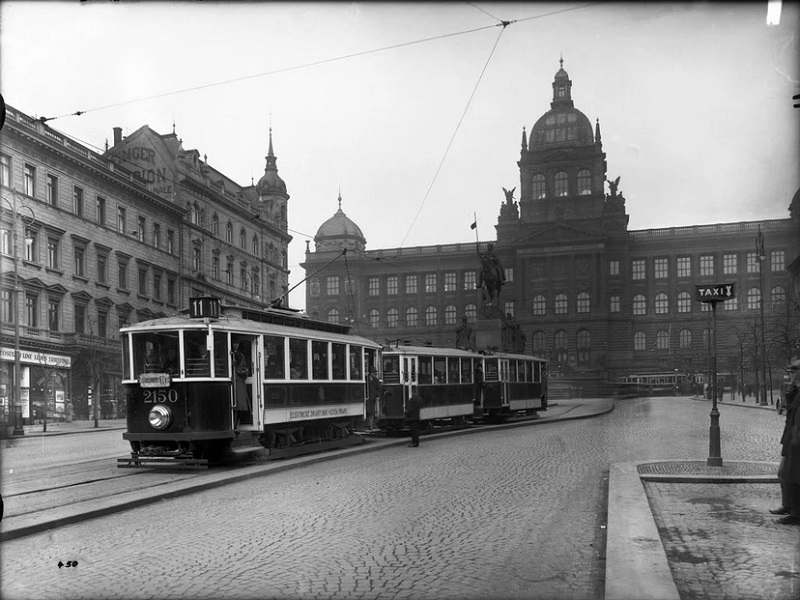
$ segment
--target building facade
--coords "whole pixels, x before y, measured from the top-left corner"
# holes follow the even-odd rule
[[[252,306],[283,300],[288,288],[287,248],[289,244],[286,185],[278,175],[270,130],[264,176],[255,185],[240,186],[202,160],[197,150],[186,150],[174,132],[163,136],[146,126],[123,138],[121,128],[114,128],[114,145],[100,153],[10,106],[0,141],[0,262],[2,269],[0,348],[0,418],[8,419],[17,411],[27,420],[62,418],[71,411],[76,418],[122,414],[124,407],[119,405],[120,326],[174,313],[186,308],[190,297],[212,295],[227,303]]]
[[[629,217],[618,177],[608,176],[599,122],[592,123],[572,102],[572,82],[562,65],[553,79],[553,101],[528,134],[523,127],[519,162],[519,201],[514,200],[515,189],[507,190],[499,208],[494,249],[507,275],[496,308],[522,329],[525,352],[549,359],[551,377],[568,379],[588,389],[599,389],[627,374],[661,372],[706,373],[709,363],[710,307],[695,300],[695,285],[723,282],[736,283],[737,298],[718,305],[718,370],[734,373],[741,383],[780,379],[787,360],[800,353],[800,328],[796,285],[788,268],[800,251],[800,200],[796,194],[786,219],[638,230],[628,230]],[[379,341],[402,341],[453,346],[461,319],[476,323],[487,316],[479,284],[479,256],[489,244],[460,244],[369,250],[360,228],[340,210],[319,228],[313,250],[308,246],[303,266],[310,276],[306,302],[308,312],[328,320],[353,323],[362,334]],[[760,249],[755,245],[760,234],[764,242]],[[345,260],[335,258],[346,248]]]

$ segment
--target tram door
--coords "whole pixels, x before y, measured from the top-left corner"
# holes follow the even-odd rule
[[[263,413],[262,390],[262,350],[259,336],[236,335],[234,333],[231,337],[231,365],[233,373],[233,403],[238,423],[240,429],[249,430],[261,428],[261,417]]]
[[[405,413],[406,402],[411,396],[414,388],[418,390],[418,356],[402,356],[402,373],[403,395],[403,409]]]
[[[500,384],[500,402],[503,407],[509,406],[510,398],[510,367],[508,359],[500,359],[498,367],[499,371],[498,375]]]

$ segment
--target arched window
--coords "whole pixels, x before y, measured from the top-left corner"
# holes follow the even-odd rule
[[[456,324],[457,313],[455,305],[449,305],[445,307],[445,325],[452,325]]]
[[[669,307],[669,303],[668,298],[666,293],[661,292],[656,295],[655,300],[655,314],[664,314],[668,313]]]
[[[428,306],[425,311],[425,320],[427,326],[433,326],[437,325],[438,317],[438,312],[436,306]]]
[[[376,309],[370,309],[368,314],[369,322],[371,328],[379,328],[379,311]]]
[[[468,322],[475,322],[477,314],[477,309],[476,305],[472,304],[467,304],[465,307],[465,313],[464,313],[468,320]]]
[[[340,314],[338,308],[330,308],[327,312],[327,322],[339,324],[339,318]]]
[[[417,327],[417,322],[418,312],[415,307],[411,307],[406,310],[406,327]]]
[[[200,224],[200,210],[198,205],[199,204],[195,203],[191,205],[191,224],[199,226]]]
[[[558,363],[566,363],[568,358],[567,353],[567,334],[565,330],[559,330],[555,332],[554,340],[554,344],[556,355],[556,359]]]
[[[397,328],[399,319],[399,313],[398,309],[394,308],[390,308],[387,312],[387,326],[390,328]]]
[[[561,293],[556,296],[554,302],[555,314],[567,314],[567,298],[566,294]]]
[[[646,303],[645,296],[640,294],[633,297],[633,315],[646,315]]]
[[[537,331],[533,333],[532,340],[532,354],[537,357],[544,358],[546,357],[546,342],[545,333],[542,331]]]
[[[691,295],[687,292],[679,292],[677,300],[677,307],[678,313],[687,313],[691,312],[691,301],[692,303]]]
[[[692,332],[688,329],[682,329],[679,334],[679,345],[681,349],[690,349],[692,344]]]
[[[246,232],[244,228],[241,228],[240,232],[239,241],[240,248],[245,249],[246,249]]]
[[[229,221],[226,226],[226,242],[230,244],[234,243],[233,242],[233,226],[231,222]]]
[[[546,194],[546,183],[545,176],[541,174],[536,174],[532,179],[532,191],[534,199],[540,199],[545,198]]]
[[[669,350],[670,341],[669,336],[669,332],[666,330],[659,330],[656,335],[656,348],[659,350]]]
[[[257,235],[253,235],[252,242],[252,253],[257,256],[258,256],[259,252],[259,241]]]
[[[761,294],[759,288],[750,288],[747,293],[747,309],[752,310],[760,309],[761,301]]]
[[[583,365],[589,365],[591,358],[591,335],[588,329],[582,329],[577,332],[577,337],[576,341],[577,345],[577,356],[578,364]]]
[[[592,193],[591,184],[591,174],[588,169],[584,169],[579,171],[577,176],[578,192],[579,195],[589,195]]]
[[[568,177],[567,172],[561,171],[555,174],[555,196],[560,197],[567,196],[569,192],[568,187]]]
[[[532,310],[534,316],[541,316],[545,315],[546,311],[546,301],[544,296],[540,294],[534,297],[532,303]]]
[[[646,337],[644,332],[639,331],[634,333],[634,351],[642,351],[646,350]]]
[[[783,287],[779,286],[775,286],[771,291],[771,303],[773,308],[777,308],[785,304],[786,298],[786,293]]]
[[[219,218],[217,214],[215,213],[212,218],[212,231],[213,235],[218,237],[219,235]]]
[[[576,308],[578,313],[590,313],[590,299],[589,294],[585,292],[578,293]]]

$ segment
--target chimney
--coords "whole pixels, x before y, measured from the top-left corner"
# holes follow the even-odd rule
[[[122,140],[122,128],[120,127],[113,127],[114,142],[114,146],[115,145],[119,144]]]

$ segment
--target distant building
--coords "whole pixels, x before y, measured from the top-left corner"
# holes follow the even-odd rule
[[[508,190],[500,207],[493,246],[504,268],[506,280],[492,314],[511,315],[523,334],[525,352],[549,359],[551,377],[566,379],[589,390],[600,390],[624,375],[661,372],[706,373],[708,369],[710,309],[694,299],[696,283],[735,282],[738,296],[718,307],[718,369],[736,374],[741,382],[751,381],[760,350],[754,342],[763,292],[767,319],[767,359],[775,380],[800,339],[797,286],[787,268],[800,251],[800,199],[793,198],[791,218],[631,231],[619,177],[608,176],[599,123],[594,124],[572,103],[572,83],[562,65],[554,77],[551,107],[521,139],[519,188]],[[305,301],[309,312],[326,320],[352,323],[360,333],[376,340],[455,346],[457,328],[464,317],[476,325],[490,317],[479,289],[478,251],[485,252],[489,244],[468,243],[368,250],[361,229],[343,213],[340,199],[339,211],[320,227],[303,265],[309,277]],[[765,253],[761,262],[755,249],[758,230],[764,233]],[[758,273],[763,268],[763,291]]]
[[[16,401],[27,419],[41,418],[46,398],[50,416],[63,415],[67,401],[71,401],[76,418],[89,418],[89,386],[105,418],[125,411],[119,385],[121,353],[118,330],[126,324],[172,314],[187,307],[189,297],[213,295],[229,303],[259,306],[285,296],[288,288],[287,248],[292,236],[288,235],[286,185],[278,175],[270,131],[264,176],[255,185],[241,186],[211,167],[197,150],[185,150],[175,133],[160,135],[145,125],[124,139],[120,128],[114,128],[114,144],[101,154],[10,106],[0,142],[0,262],[2,269],[0,348],[0,419],[10,417]],[[21,391],[14,393],[14,349],[18,338],[21,352]]]

